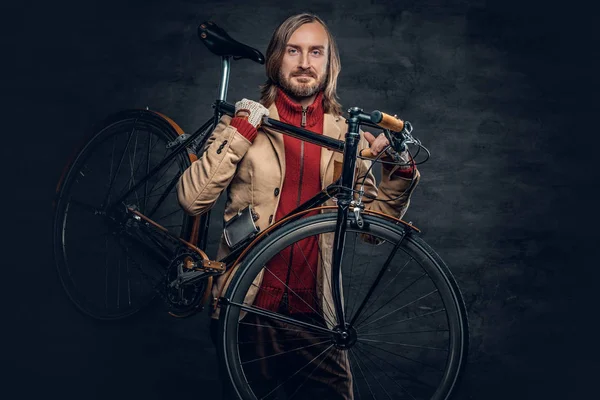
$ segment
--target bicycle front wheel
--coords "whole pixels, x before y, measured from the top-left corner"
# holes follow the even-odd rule
[[[162,287],[168,262],[159,258],[140,243],[131,240],[125,235],[127,220],[117,221],[107,207],[123,196],[172,152],[166,145],[177,137],[177,133],[167,127],[156,117],[144,111],[137,111],[116,119],[99,130],[82,149],[68,168],[57,196],[54,225],[54,250],[57,269],[63,286],[72,302],[84,313],[98,319],[116,319],[126,317],[138,311],[150,302]],[[177,201],[176,184],[181,174],[192,162],[184,150],[137,189],[131,192],[116,208],[132,207],[163,226],[175,235],[182,236],[191,228],[192,218],[183,212]]]
[[[332,243],[336,224],[336,213],[327,213],[299,220],[276,231],[250,252],[233,276],[221,305],[219,346],[224,366],[238,395],[243,399],[352,399],[367,398],[440,400],[449,398],[465,365],[468,345],[468,324],[464,304],[456,283],[444,262],[413,230],[381,217],[365,214],[362,229],[348,219],[346,245],[341,267],[342,303],[348,330],[341,336],[331,297],[331,276],[324,272],[332,254],[326,254],[324,243]],[[311,242],[319,244],[318,256],[311,252]]]

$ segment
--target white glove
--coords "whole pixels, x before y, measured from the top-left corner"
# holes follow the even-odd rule
[[[238,117],[247,118],[248,122],[256,128],[260,125],[263,116],[269,116],[269,110],[259,103],[245,98],[235,103],[235,116]]]

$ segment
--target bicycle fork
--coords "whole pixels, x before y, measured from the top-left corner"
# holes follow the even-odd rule
[[[337,329],[341,331],[342,335],[348,331],[350,325],[346,322],[342,303],[340,279],[341,275],[341,265],[345,247],[345,242],[347,225],[346,224],[350,207],[353,199],[353,191],[355,175],[356,159],[358,144],[360,139],[359,128],[359,116],[363,111],[355,106],[349,110],[350,116],[347,120],[348,126],[348,130],[346,134],[342,170],[341,184],[342,188],[337,198],[337,204],[338,206],[336,228],[334,236],[332,264],[331,268],[332,274],[331,285],[334,308],[338,325]]]

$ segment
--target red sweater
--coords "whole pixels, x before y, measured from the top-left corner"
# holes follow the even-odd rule
[[[277,310],[289,313],[309,313],[317,310],[316,293],[316,269],[319,258],[318,236],[311,236],[285,249],[276,257],[267,263],[261,286],[254,303],[255,306],[274,311]],[[319,146],[284,135],[285,160],[286,172],[280,194],[280,200],[274,220],[280,220],[300,205],[321,191],[320,168],[320,160],[321,150]],[[323,94],[319,93],[312,104],[306,108],[304,122],[302,106],[292,101],[283,91],[279,90],[275,103],[281,121],[290,124],[307,129],[319,134],[323,133],[324,110],[322,102]],[[243,118],[233,118],[230,124],[249,140],[253,141],[257,133],[256,129]],[[407,176],[412,175],[412,170],[398,170],[395,174]]]
[[[316,311],[316,269],[319,257],[318,236],[311,236],[283,250],[278,256],[267,263],[261,287],[254,303],[258,307],[290,313],[308,313]],[[280,220],[300,205],[321,191],[320,168],[321,147],[284,135],[285,161],[286,170],[275,219]],[[275,102],[281,121],[322,134],[324,113],[322,102],[322,91],[318,94],[313,103],[305,109],[304,126],[303,125],[303,107],[293,101],[280,89]]]

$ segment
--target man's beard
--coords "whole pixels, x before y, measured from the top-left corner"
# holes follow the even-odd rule
[[[279,86],[287,93],[294,97],[299,98],[309,97],[317,93],[324,88],[325,84],[325,75],[323,75],[319,78],[312,72],[305,72],[304,74],[311,76],[317,81],[312,84],[308,84],[302,83],[297,84],[292,82],[291,78],[292,78],[296,75],[302,75],[302,72],[296,72],[289,78],[287,77],[280,71],[278,76],[279,80]]]

